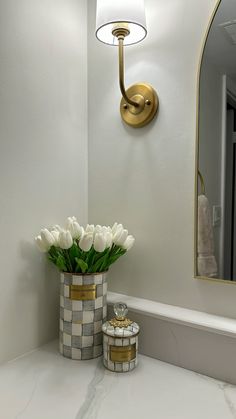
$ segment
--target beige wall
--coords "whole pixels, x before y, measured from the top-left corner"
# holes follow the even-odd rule
[[[69,214],[77,214],[83,222],[87,221],[87,141],[86,85],[87,81],[86,56],[86,0],[2,0],[0,6],[0,187],[0,253],[1,275],[0,308],[0,362],[12,358],[32,349],[53,338],[58,334],[58,274],[38,251],[33,242],[33,238],[42,226],[60,222]]]
[[[216,0],[146,0],[147,18],[149,36],[144,42],[126,49],[126,73],[127,85],[142,80],[152,83],[157,89],[160,99],[160,110],[157,120],[146,128],[135,130],[123,125],[119,116],[119,106],[120,96],[117,79],[117,49],[100,43],[94,38],[95,16],[95,0],[90,0],[89,5],[89,25],[88,30],[89,58],[89,221],[95,223],[111,223],[116,220],[124,223],[135,236],[137,241],[134,249],[111,269],[109,276],[109,289],[115,291],[227,316],[236,317],[236,286],[209,282],[193,279],[193,258],[194,226],[193,222],[196,95],[197,71],[200,51],[205,31]]]

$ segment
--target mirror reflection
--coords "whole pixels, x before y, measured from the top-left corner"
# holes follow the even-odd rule
[[[197,175],[198,181],[196,203],[197,213],[195,269],[197,276],[236,281],[236,0],[221,0],[212,21],[205,45],[201,64],[199,90],[199,110]]]

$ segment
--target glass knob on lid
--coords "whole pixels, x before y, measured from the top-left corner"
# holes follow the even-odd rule
[[[128,309],[126,304],[124,303],[119,302],[115,304],[114,305],[114,312],[117,320],[124,320],[126,317],[128,313]]]

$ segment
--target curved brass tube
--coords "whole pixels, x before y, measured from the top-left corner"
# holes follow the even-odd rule
[[[138,107],[139,105],[138,103],[132,100],[127,96],[126,91],[124,84],[124,46],[123,48],[124,39],[121,37],[118,38],[119,42],[119,79],[120,89],[125,102],[133,106]]]

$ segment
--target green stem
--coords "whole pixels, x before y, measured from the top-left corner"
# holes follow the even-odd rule
[[[72,274],[73,272],[73,267],[70,259],[69,252],[68,250],[63,251],[66,252],[63,254],[65,254],[68,264],[69,269]]]

